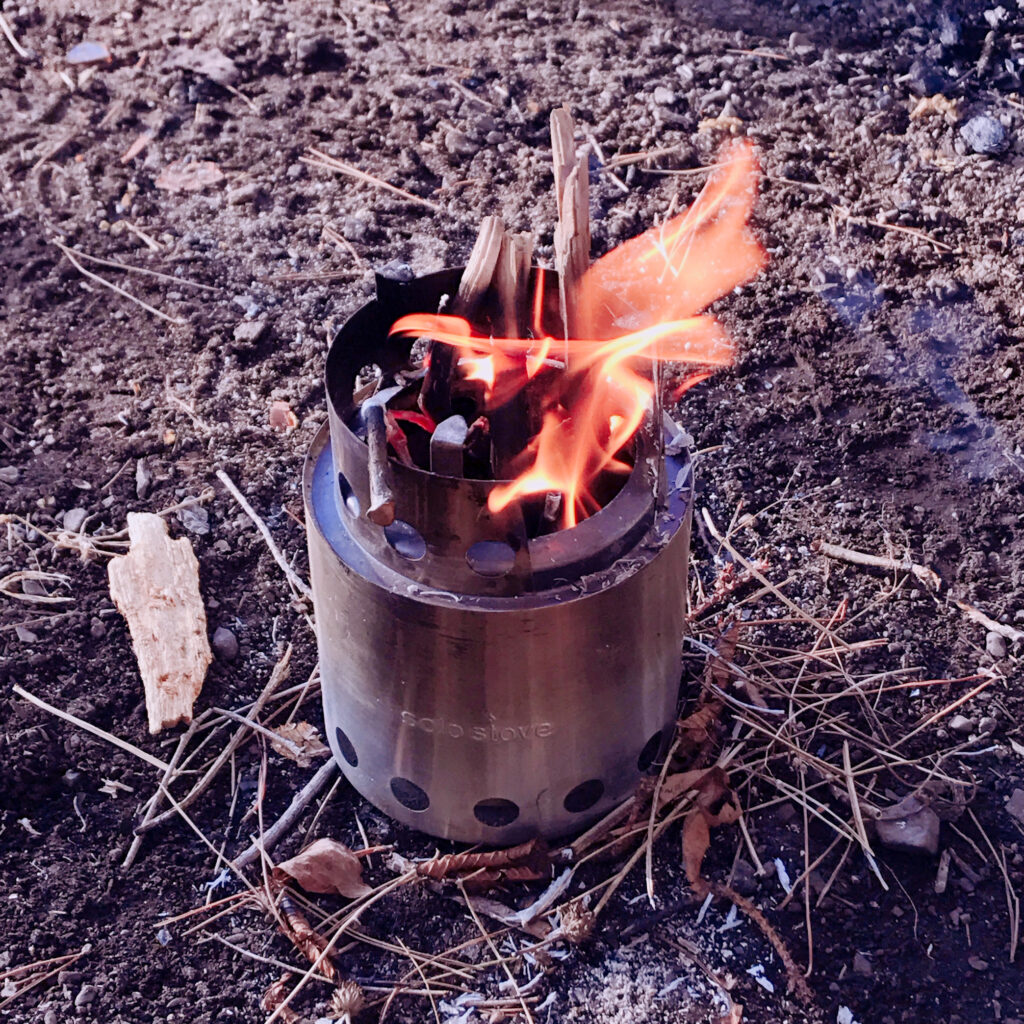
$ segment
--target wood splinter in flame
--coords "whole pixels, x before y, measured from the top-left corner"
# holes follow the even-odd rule
[[[640,359],[681,363],[702,368],[686,375],[672,399],[710,375],[709,367],[729,366],[733,360],[732,341],[715,318],[700,311],[759,273],[768,258],[748,225],[756,194],[760,168],[750,143],[733,144],[720,159],[720,168],[688,209],[609,252],[589,267],[579,284],[576,313],[581,336],[559,341],[554,351],[567,353],[568,369],[557,375],[544,393],[541,428],[519,456],[518,476],[493,488],[487,505],[495,514],[522,497],[561,492],[563,526],[570,527],[600,507],[589,488],[602,471],[630,471],[616,456],[635,434],[652,404],[655,384],[633,368]],[[426,336],[456,348],[464,377],[484,381],[492,407],[511,398],[502,387],[502,375],[520,378],[524,359],[529,380],[546,364],[555,339],[541,329],[544,274],[538,271],[532,313],[533,338],[492,336],[480,333],[465,319],[449,315],[413,314],[398,319],[390,331],[394,336]]]

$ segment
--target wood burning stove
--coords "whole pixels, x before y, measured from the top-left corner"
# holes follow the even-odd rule
[[[373,452],[373,396],[359,393],[360,374],[371,365],[388,382],[412,365],[415,339],[389,336],[391,325],[405,314],[436,311],[459,287],[462,271],[453,269],[402,283],[379,279],[378,294],[337,332],[326,365],[329,418],[306,459],[304,487],[326,727],[333,753],[355,789],[395,819],[440,837],[498,845],[573,832],[625,798],[664,753],[676,717],[685,611],[692,489],[688,449],[665,445],[664,423],[656,400],[622,456],[632,466],[608,488],[602,508],[573,525],[558,529],[540,503],[514,502],[494,512],[488,498],[501,481],[454,475],[441,438],[425,467]],[[531,284],[556,298],[558,281],[531,272]],[[455,430],[456,467],[463,432]]]

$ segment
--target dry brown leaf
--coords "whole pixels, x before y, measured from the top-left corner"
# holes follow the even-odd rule
[[[682,853],[684,866],[689,883],[696,892],[703,893],[706,884],[701,875],[701,869],[704,857],[710,844],[710,828],[704,816],[698,809],[686,816],[682,834]]]
[[[194,161],[178,160],[167,165],[155,181],[155,186],[159,189],[171,192],[194,192],[219,183],[226,177],[216,164],[210,161]]]
[[[324,757],[330,755],[330,749],[321,741],[316,727],[306,722],[284,724],[271,730],[281,739],[270,739],[271,747],[278,753],[296,762],[302,767],[308,767],[315,758]]]
[[[277,865],[273,875],[280,879],[287,876],[308,892],[329,894],[334,893],[350,899],[355,899],[371,893],[373,889],[362,880],[362,866],[358,857],[346,845],[331,839],[324,838],[317,840],[294,857]]]

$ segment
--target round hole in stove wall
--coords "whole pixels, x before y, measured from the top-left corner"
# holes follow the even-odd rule
[[[498,828],[511,824],[518,818],[520,810],[517,804],[510,800],[502,798],[489,798],[478,802],[474,807],[473,812],[476,819],[486,826]]]
[[[426,792],[420,787],[411,781],[402,777],[393,777],[390,782],[390,789],[396,800],[406,808],[413,811],[424,811],[429,807],[430,801]]]
[[[422,559],[426,552],[426,543],[421,534],[411,525],[401,520],[396,520],[384,529],[385,538],[391,547],[401,556],[411,561],[416,561]]]
[[[660,730],[651,736],[642,749],[639,755],[637,763],[639,770],[645,773],[649,771],[658,759],[662,747],[664,730]]]
[[[515,563],[515,552],[509,544],[499,541],[481,541],[471,545],[466,554],[466,559],[471,569],[479,575],[484,577],[495,578],[507,575],[513,568]]]
[[[358,757],[355,749],[351,741],[345,732],[340,727],[336,727],[336,740],[343,758],[351,767],[358,767]]]
[[[604,794],[605,788],[604,783],[598,779],[590,779],[576,786],[567,794],[563,802],[564,809],[571,813],[581,813],[588,810],[596,804]]]
[[[357,518],[361,512],[361,506],[358,498],[345,476],[338,472],[338,486],[343,506],[348,513]]]

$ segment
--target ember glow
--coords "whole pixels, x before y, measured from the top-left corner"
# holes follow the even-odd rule
[[[562,525],[568,528],[600,508],[591,487],[602,472],[627,472],[632,468],[619,457],[654,405],[652,362],[682,363],[689,368],[672,399],[734,359],[731,340],[713,316],[699,312],[761,271],[767,256],[747,225],[756,194],[759,169],[751,145],[740,143],[723,154],[719,168],[690,208],[606,254],[590,267],[579,286],[577,316],[582,338],[557,339],[542,329],[544,272],[537,273],[529,337],[496,337],[453,315],[415,314],[403,317],[392,326],[391,334],[429,338],[456,347],[462,378],[483,381],[489,411],[514,399],[526,380],[534,406],[539,406],[539,427],[516,461],[514,477],[495,486],[488,501],[493,513],[522,498],[556,492],[562,494]],[[542,384],[539,401],[533,392]]]

